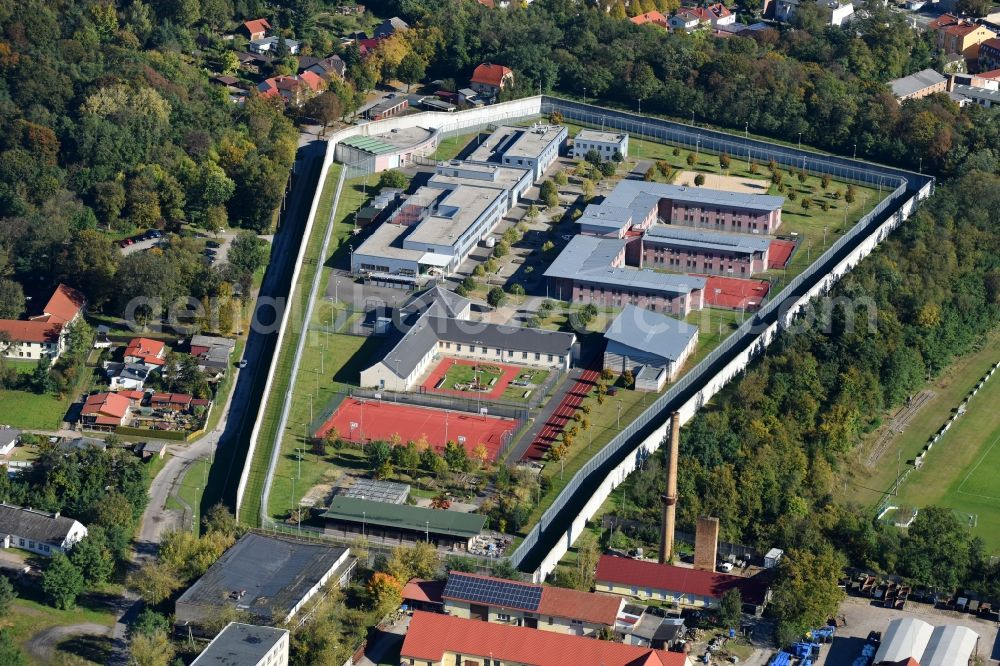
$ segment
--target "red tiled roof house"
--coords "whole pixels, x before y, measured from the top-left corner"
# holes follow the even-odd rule
[[[112,429],[119,426],[124,425],[129,415],[132,403],[128,397],[115,393],[98,393],[88,396],[81,411],[81,419],[85,425],[102,429]]]
[[[595,635],[603,629],[613,629],[624,604],[622,597],[540,585],[469,573],[451,572],[441,596],[446,613],[456,617],[508,624],[573,635]]]
[[[59,284],[43,309],[43,314],[24,320],[8,320],[0,319],[0,333],[6,334],[9,342],[0,342],[0,352],[4,357],[28,360],[36,360],[46,357],[55,360],[65,351],[67,334],[70,328],[80,317],[86,301],[82,293],[65,285]]]
[[[476,67],[470,81],[470,87],[481,95],[494,96],[504,89],[514,84],[514,75],[510,68],[500,65],[488,63],[483,63]]]
[[[746,577],[605,555],[601,557],[595,576],[595,589],[600,592],[607,592],[636,598],[668,602],[682,608],[718,608],[723,595],[730,589],[739,589],[745,610],[760,613],[770,597],[768,572],[751,577]]]
[[[630,20],[633,24],[638,25],[653,24],[667,29],[668,24],[668,20],[665,15],[658,11],[651,11],[631,18]]]
[[[140,337],[138,338],[133,338],[129,343],[124,353],[124,362],[155,366],[159,367],[165,365],[166,349],[165,342],[146,338]]]
[[[268,31],[271,27],[266,19],[258,19],[245,21],[238,29],[239,34],[244,36],[251,40],[263,39]]]
[[[455,664],[483,666],[487,664],[528,664],[541,666],[692,666],[687,655],[625,644],[522,627],[463,619],[451,616],[416,611],[411,620],[400,654],[400,663],[412,666],[442,666]]]
[[[155,409],[175,411],[188,411],[192,406],[193,397],[187,394],[171,393],[153,393],[150,399],[150,407]]]

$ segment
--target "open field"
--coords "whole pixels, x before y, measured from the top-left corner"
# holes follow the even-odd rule
[[[740,193],[763,194],[770,188],[768,183],[759,179],[715,174],[699,174],[705,176],[705,183],[701,186],[705,188]],[[695,186],[695,179],[698,173],[684,170],[678,173],[674,178],[673,182],[678,185]]]
[[[936,393],[912,418],[904,430],[894,436],[874,469],[870,470],[863,464],[880,438],[884,426],[870,433],[858,449],[857,463],[844,473],[837,487],[837,499],[844,502],[860,504],[873,510],[896,479],[897,457],[905,463],[913,459],[920,452],[927,441],[946,421],[951,413],[997,359],[997,346],[1000,342],[1000,332],[996,332],[986,338],[978,350],[954,361],[940,376],[923,387]],[[945,446],[936,446],[925,458],[925,464],[920,472],[925,478],[934,473],[935,461],[941,456],[940,451],[950,450],[959,454],[953,441]],[[978,399],[998,389],[989,385],[975,397]],[[957,423],[944,439],[953,437]],[[960,420],[973,416],[973,409]],[[997,383],[997,376],[990,383]],[[909,483],[916,477],[911,475]]]
[[[112,627],[116,618],[111,612],[90,603],[90,597],[85,596],[80,599],[76,608],[68,611],[57,610],[33,598],[26,598],[31,591],[21,588],[18,592],[23,596],[15,600],[8,615],[0,619],[0,627],[9,627],[15,641],[26,654],[29,663],[41,663],[32,659],[28,644],[34,638],[53,628],[85,624]],[[71,663],[106,663],[111,654],[112,645],[109,637],[87,636],[73,637],[71,633],[64,639],[57,641],[54,652],[55,659],[66,659],[73,655],[80,660]]]

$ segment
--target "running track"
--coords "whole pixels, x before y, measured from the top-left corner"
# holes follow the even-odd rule
[[[558,407],[554,410],[548,420],[522,456],[521,460],[542,460],[551,446],[557,439],[586,397],[597,383],[600,373],[593,365],[603,360],[603,354],[599,354],[588,368],[584,370],[580,378],[570,391],[566,393]]]

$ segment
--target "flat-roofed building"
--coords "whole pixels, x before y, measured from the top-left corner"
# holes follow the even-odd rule
[[[234,611],[245,615],[260,624],[282,624],[295,616],[307,601],[317,594],[324,585],[331,584],[341,586],[346,584],[356,563],[348,549],[282,536],[269,536],[251,532],[244,535],[217,560],[176,602],[175,621],[178,627],[191,628],[192,632],[200,634],[222,614]]]
[[[531,170],[524,168],[509,167],[496,164],[456,160],[439,163],[428,182],[428,186],[451,190],[463,185],[500,189],[508,194],[508,209],[517,203],[533,182]]]
[[[271,627],[230,622],[209,644],[190,666],[287,666],[289,654],[289,630]]]
[[[592,150],[596,152],[602,161],[611,160],[617,153],[623,157],[628,155],[629,134],[625,133],[612,132],[584,129],[577,134],[573,141],[572,154],[574,158],[582,159]]]
[[[483,515],[419,507],[405,504],[393,504],[362,499],[339,496],[334,498],[326,512],[322,514],[328,533],[353,534],[363,535],[401,544],[429,541],[440,547],[468,549],[473,539],[481,534],[487,518]]]
[[[506,190],[462,185],[452,189],[422,187],[407,200],[387,222],[379,226],[352,254],[352,272],[361,275],[370,273],[397,274],[409,277],[432,275],[448,275],[454,272],[468,256],[477,243],[491,233],[510,207]]]
[[[688,272],[747,277],[755,273],[767,270],[771,238],[752,235],[710,231],[667,225],[655,225],[644,233],[642,241],[642,266],[680,272]]]
[[[463,619],[446,615],[416,611],[413,616],[401,649],[400,662],[410,666],[439,666],[470,665],[511,666],[529,664],[546,666],[692,666],[689,658],[683,653],[666,651],[522,627]]]
[[[629,304],[682,318],[692,311],[704,308],[705,278],[688,275],[675,275],[625,265],[626,240],[579,235],[570,241],[545,272],[550,296],[576,303],[592,303],[599,306],[622,308]]]
[[[567,128],[563,126],[537,124],[530,127],[501,126],[480,146],[469,156],[470,161],[499,163],[509,167],[525,168],[531,171],[533,181],[539,181],[557,157],[568,136]]]
[[[603,630],[613,630],[625,601],[619,597],[541,585],[475,574],[451,571],[442,595],[445,613],[457,617],[526,627],[565,634],[594,636]]]
[[[606,341],[603,367],[617,373],[631,372],[635,378],[644,367],[661,368],[665,370],[670,381],[676,379],[684,363],[697,346],[698,328],[674,318],[629,304],[625,306],[603,335]],[[645,381],[650,380],[647,372]]]

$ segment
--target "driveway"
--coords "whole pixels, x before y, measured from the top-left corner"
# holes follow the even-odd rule
[[[89,642],[93,652],[102,654],[92,654],[86,656],[96,656],[103,659],[109,656],[103,653],[106,648],[109,652],[113,646],[113,641],[108,640],[112,634],[112,629],[104,625],[92,623],[77,624],[52,627],[35,634],[25,645],[28,654],[34,663],[45,664],[54,663],[55,650],[61,644],[73,638],[94,637],[99,637],[98,641]],[[74,645],[71,649],[75,653],[79,653],[85,645]],[[86,641],[77,641],[82,644],[89,643]]]

